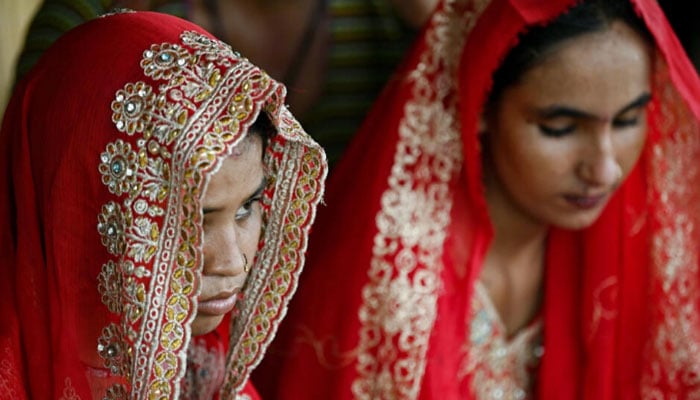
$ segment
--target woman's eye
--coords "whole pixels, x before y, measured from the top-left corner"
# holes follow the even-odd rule
[[[575,131],[576,127],[574,124],[567,125],[562,127],[555,127],[544,124],[539,124],[538,126],[540,130],[545,136],[552,137],[561,137],[571,133]]]
[[[616,118],[613,122],[613,127],[617,128],[621,128],[632,127],[638,125],[639,121],[639,116],[634,116],[636,117],[626,118]]]
[[[258,196],[250,199],[243,204],[236,212],[235,218],[238,222],[246,219],[252,214],[254,205],[261,200]]]

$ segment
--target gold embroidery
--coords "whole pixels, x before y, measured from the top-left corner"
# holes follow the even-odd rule
[[[681,393],[693,398],[700,397],[700,349],[696,346],[700,341],[700,316],[697,308],[700,289],[698,281],[698,258],[700,199],[697,187],[692,186],[700,180],[700,131],[696,124],[690,124],[695,118],[673,87],[662,57],[658,57],[655,87],[661,106],[659,121],[655,121],[660,131],[659,143],[652,148],[652,161],[649,171],[652,193],[659,206],[652,211],[652,218],[657,227],[652,238],[651,290],[656,294],[651,297],[659,301],[653,306],[658,312],[652,315],[652,337],[645,354],[652,368],[643,375],[641,393],[644,399],[663,398],[666,393]],[[690,184],[691,190],[684,190]]]
[[[447,100],[456,89],[454,76],[464,40],[489,1],[447,1],[444,9],[433,16],[434,24],[427,36],[427,47],[442,50],[435,56],[426,55],[412,75],[413,99],[407,103],[399,130],[399,136],[388,186],[381,199],[382,208],[375,218],[378,232],[374,239],[373,254],[368,272],[369,281],[362,290],[363,303],[358,312],[361,324],[356,365],[357,377],[352,386],[353,394],[360,399],[411,399],[417,397],[425,366],[425,356],[432,327],[435,319],[442,248],[451,207],[447,185],[461,165],[461,143],[458,122],[449,117],[457,114],[455,103]]]

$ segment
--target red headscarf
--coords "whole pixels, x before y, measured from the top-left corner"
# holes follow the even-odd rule
[[[474,399],[470,378],[461,368],[468,357],[468,319],[473,289],[493,234],[484,197],[477,125],[494,70],[525,28],[552,20],[574,4],[574,0],[535,1],[521,0],[450,0],[441,2],[412,51],[377,102],[344,159],[337,165],[328,188],[327,207],[322,209],[310,243],[308,267],[287,318],[257,378],[275,398],[372,399]],[[642,158],[593,226],[577,233],[553,229],[549,235],[542,316],[544,323],[544,355],[535,381],[539,399],[588,399],[685,398],[700,395],[700,276],[698,270],[700,223],[700,131],[700,82],[659,7],[653,0],[634,0],[633,4],[655,38],[653,97],[649,110],[648,139]]]
[[[284,105],[285,88],[222,43],[189,22],[162,14],[129,12],[96,19],[66,34],[48,51],[29,76],[18,87],[5,116],[0,137],[0,389],[0,399],[203,398],[201,381],[215,377],[220,397],[228,400],[251,391],[247,384],[250,371],[258,364],[284,313],[303,264],[308,231],[323,189],[326,166],[324,152],[307,136]],[[263,160],[270,182],[263,196],[264,228],[257,256],[231,322],[208,336],[191,338],[190,324],[195,314],[203,261],[201,199],[212,174],[246,134],[260,112],[267,112],[278,133],[268,144]],[[219,369],[208,360],[219,360]]]

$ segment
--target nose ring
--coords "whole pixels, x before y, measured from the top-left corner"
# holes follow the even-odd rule
[[[248,263],[247,257],[245,253],[243,253],[244,265],[243,269],[245,273],[248,273],[250,271],[250,267]]]

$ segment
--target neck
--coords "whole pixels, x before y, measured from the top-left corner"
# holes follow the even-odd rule
[[[494,239],[489,252],[491,256],[498,260],[498,265],[534,265],[541,266],[544,252],[544,246],[549,226],[534,218],[515,206],[515,202],[507,196],[500,184],[496,182],[487,182],[486,197],[489,213],[494,229]],[[486,180],[495,180],[496,178],[490,177]]]

